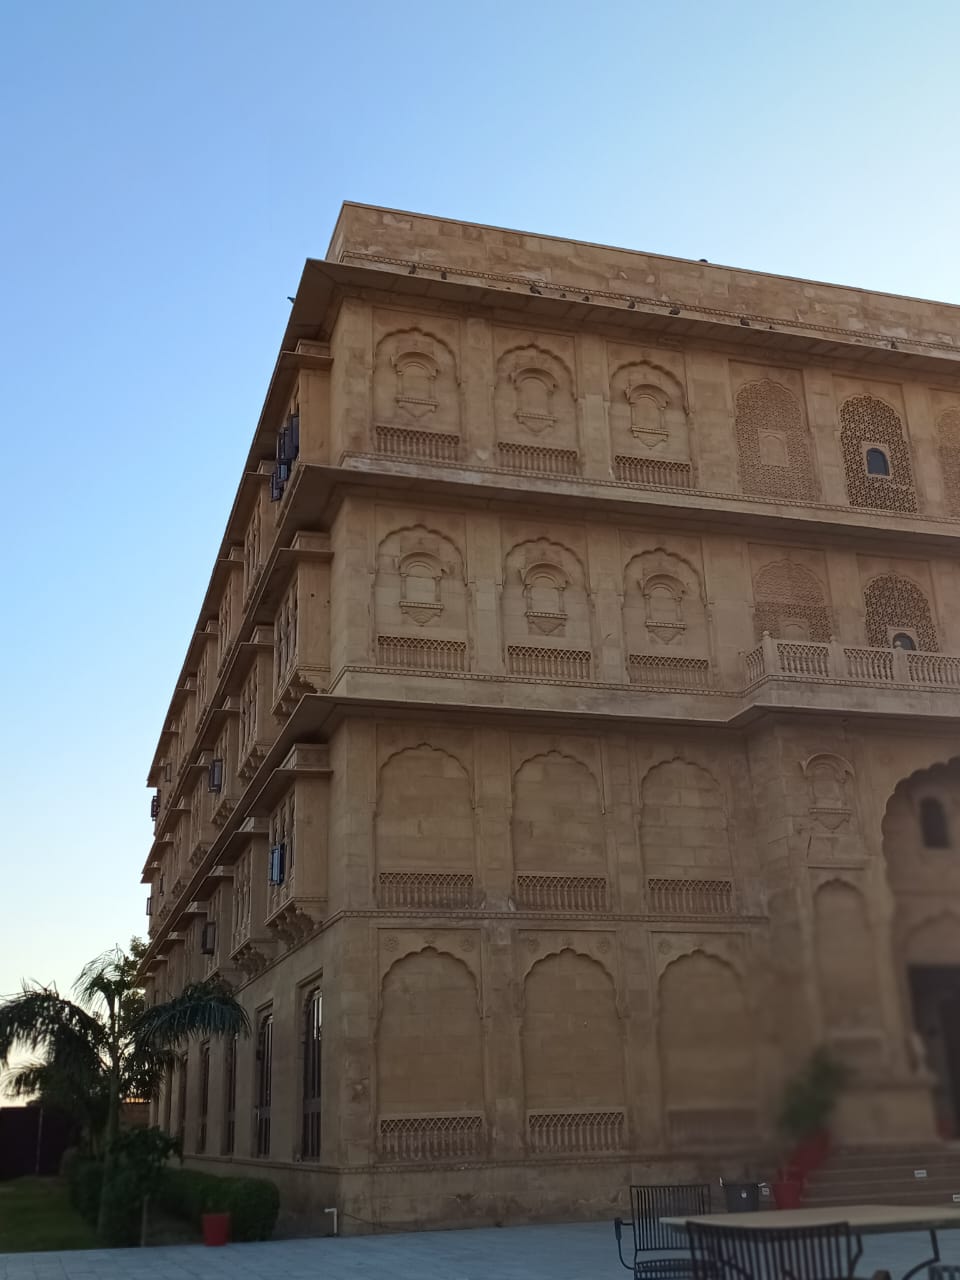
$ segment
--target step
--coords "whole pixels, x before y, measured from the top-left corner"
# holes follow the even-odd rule
[[[925,1170],[926,1178],[916,1177],[914,1167],[885,1166],[852,1170],[834,1169],[828,1166],[824,1166],[808,1175],[807,1182],[811,1185],[830,1185],[853,1182],[900,1181],[912,1183],[914,1182],[951,1179],[960,1181],[960,1161],[942,1165],[932,1164],[917,1167]]]
[[[861,1190],[841,1195],[808,1193],[803,1196],[802,1203],[803,1207],[817,1208],[838,1207],[860,1204],[904,1205],[909,1204],[934,1204],[954,1207],[960,1202],[954,1201],[953,1195],[960,1193],[933,1189],[924,1189],[909,1187],[881,1193],[871,1190]]]
[[[924,1147],[891,1148],[887,1147],[843,1148],[830,1153],[826,1164],[831,1167],[850,1168],[891,1164],[914,1167],[925,1167],[926,1163],[941,1160],[960,1160],[960,1145],[950,1143]]]
[[[849,1203],[865,1195],[891,1200],[912,1193],[937,1195],[948,1200],[955,1194],[960,1194],[960,1178],[931,1180],[877,1180],[869,1183],[827,1184],[805,1184],[805,1200],[822,1197],[831,1198],[845,1198]]]

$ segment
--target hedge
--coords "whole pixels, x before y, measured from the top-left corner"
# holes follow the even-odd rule
[[[279,1210],[279,1191],[273,1182],[259,1178],[222,1177],[194,1170],[167,1168],[164,1173],[159,1189],[154,1198],[155,1202],[168,1213],[191,1222],[199,1229],[201,1216],[206,1213],[225,1212],[231,1214],[231,1236],[234,1241],[254,1241],[270,1239],[275,1226]]]
[[[140,1197],[128,1174],[119,1169],[108,1190],[105,1211],[103,1244],[118,1247],[133,1246],[139,1243]],[[101,1162],[75,1153],[62,1164],[62,1172],[67,1181],[71,1203],[90,1225],[97,1227],[103,1181],[103,1166]]]

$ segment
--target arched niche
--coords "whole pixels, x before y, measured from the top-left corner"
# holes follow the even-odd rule
[[[475,826],[470,775],[462,762],[448,752],[425,742],[395,752],[379,769],[375,816],[375,847],[378,872],[473,873],[475,866]]]
[[[646,455],[673,459],[690,460],[688,409],[684,387],[676,376],[664,366],[648,360],[639,360],[621,365],[611,375],[609,415],[613,455],[622,454],[642,457]]]
[[[729,826],[725,798],[716,778],[705,768],[680,757],[653,766],[644,776],[641,785],[640,832],[644,871],[647,877],[677,879],[729,878],[732,874]]]
[[[514,774],[512,792],[512,841],[516,874],[605,874],[606,866],[603,809],[600,790],[596,777],[582,760],[557,751],[550,751],[524,760]]]
[[[508,551],[504,563],[501,602],[504,635],[507,645],[541,644],[543,638],[565,648],[592,651],[590,606],[583,565],[579,557],[568,546],[544,539],[519,543]]]
[[[543,345],[529,344],[508,349],[497,359],[495,375],[494,408],[497,439],[520,441],[534,439],[546,446],[577,450],[576,403],[572,370],[560,356]]]
[[[814,943],[821,1007],[825,1028],[828,1033],[841,1033],[864,1028],[877,1028],[880,1022],[877,968],[873,934],[863,896],[859,889],[841,879],[830,879],[817,888],[813,897],[815,939]]]
[[[453,350],[442,338],[424,329],[414,327],[389,333],[378,342],[374,355],[373,396],[375,422],[379,424],[456,434],[460,433],[460,402],[457,363]]]
[[[377,552],[374,598],[375,627],[378,634],[414,633],[425,629],[448,638],[467,639],[467,589],[461,552],[452,539],[440,532],[420,525],[395,530],[382,539]]]
[[[709,627],[701,580],[695,568],[686,559],[662,547],[637,554],[627,564],[624,572],[623,619],[627,653],[655,653],[660,651],[705,657],[709,655]]]
[[[846,399],[840,406],[841,446],[848,499],[853,506],[911,513],[918,510],[910,455],[901,418],[894,408],[879,398],[871,395],[858,395]],[[870,470],[868,465],[870,450],[880,450],[888,463],[886,474]]]
[[[569,948],[535,962],[525,978],[523,994],[522,1044],[526,1106],[528,1110],[587,1110],[623,1107],[625,1098],[621,1022],[617,1007],[614,985],[609,973],[593,959]]]
[[[477,989],[472,973],[459,959],[429,946],[398,959],[382,979],[376,1047],[378,1109],[381,1116],[427,1115],[483,1112],[484,1107],[483,1068],[484,1057],[482,1028]]]
[[[871,579],[864,591],[865,621],[867,643],[872,646],[909,648],[904,639],[913,640],[915,648],[930,652],[939,652],[939,642],[929,603],[923,590],[916,583],[901,575],[884,574]]]

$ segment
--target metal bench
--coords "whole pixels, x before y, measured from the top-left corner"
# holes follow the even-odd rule
[[[842,1222],[806,1227],[749,1228],[688,1222],[687,1227],[692,1265],[693,1280],[850,1280],[863,1250],[858,1237],[851,1234],[849,1225]]]
[[[614,1225],[621,1264],[639,1280],[689,1280],[693,1275],[689,1242],[685,1229],[661,1223],[663,1217],[692,1217],[711,1213],[711,1192],[709,1184],[669,1184],[665,1185],[630,1185],[630,1194],[632,1217],[633,1251],[631,1262],[624,1259],[622,1241],[624,1220],[615,1218]]]

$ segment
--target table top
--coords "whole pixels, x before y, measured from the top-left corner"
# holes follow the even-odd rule
[[[846,1223],[858,1234],[871,1234],[916,1230],[960,1229],[960,1207],[913,1205],[878,1205],[873,1204],[799,1209],[703,1215],[690,1218],[678,1217],[664,1217],[661,1222],[681,1228],[688,1220],[701,1224],[752,1229],[757,1228],[776,1229]]]

